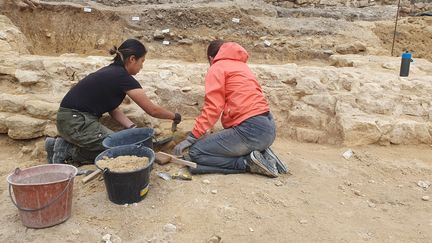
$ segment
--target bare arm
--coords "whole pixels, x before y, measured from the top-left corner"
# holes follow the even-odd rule
[[[117,108],[109,112],[110,116],[115,120],[120,123],[123,127],[127,128],[131,128],[134,124],[135,125],[123,112],[120,108],[117,107]]]
[[[135,89],[127,91],[127,95],[137,104],[147,113],[151,116],[156,118],[173,120],[175,117],[175,113],[172,112],[166,109],[155,104],[148,98],[143,89]]]

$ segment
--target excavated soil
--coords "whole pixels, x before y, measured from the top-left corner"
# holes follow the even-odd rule
[[[53,2],[42,2],[33,7],[29,5],[18,7],[11,0],[7,0],[1,12],[10,18],[28,38],[32,45],[31,53],[45,55],[58,55],[71,52],[86,55],[106,55],[109,48],[120,43],[126,38],[137,38],[144,42],[149,48],[148,58],[175,59],[206,62],[204,50],[210,40],[221,38],[238,42],[245,46],[251,57],[251,62],[273,64],[292,62],[303,63],[314,60],[326,64],[330,54],[338,52],[359,54],[390,55],[393,40],[394,20],[397,7],[390,5],[378,5],[361,8],[343,7],[302,7],[290,8],[261,3],[260,1],[235,2],[223,1],[209,3],[205,1],[176,1],[165,4],[144,4],[129,6],[123,2],[122,7],[113,7],[92,2],[78,1],[71,3],[57,1]],[[432,55],[430,51],[431,41],[430,17],[401,17],[395,38],[394,57],[407,50],[415,52],[414,57],[432,60]],[[346,48],[358,42],[362,48]],[[93,9],[90,13],[83,10],[87,5]],[[270,41],[270,47],[264,46],[264,41]],[[170,45],[163,45],[162,41],[169,41]],[[169,33],[160,33],[165,29],[169,29]],[[233,22],[233,18],[239,19],[239,23]],[[139,17],[138,21],[131,19]]]
[[[148,165],[149,161],[150,160],[146,157],[130,156],[124,155],[126,156],[121,156],[113,158],[104,157],[104,158],[100,160],[96,163],[99,168],[104,169],[106,168],[113,172],[129,172],[138,170],[144,168]]]

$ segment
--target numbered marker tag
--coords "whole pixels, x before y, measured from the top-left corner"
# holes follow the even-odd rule
[[[138,16],[133,16],[132,19],[132,21],[139,21],[140,19],[140,17]]]
[[[169,45],[171,43],[168,41],[163,41],[162,44],[165,45]]]
[[[232,22],[236,23],[240,23],[240,19],[238,18],[232,18]]]
[[[84,12],[90,13],[91,11],[92,13],[92,9],[89,7],[84,7]]]

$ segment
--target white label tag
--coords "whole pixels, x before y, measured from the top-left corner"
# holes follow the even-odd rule
[[[133,16],[132,19],[132,21],[139,21],[140,19],[140,17],[138,16]]]
[[[92,12],[92,9],[89,7],[84,7],[84,12],[88,12],[88,13]]]
[[[165,45],[169,45],[171,43],[168,41],[163,41],[162,44]]]
[[[270,47],[271,46],[271,42],[267,40],[264,41],[264,46],[266,47]]]
[[[240,23],[240,19],[238,18],[232,18],[232,22],[236,23]]]
[[[164,33],[169,33],[170,31],[170,29],[165,29],[160,32]]]

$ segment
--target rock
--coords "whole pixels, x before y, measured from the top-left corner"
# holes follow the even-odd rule
[[[193,43],[193,40],[189,39],[185,38],[187,39],[182,39],[178,41],[179,44],[190,45],[194,44]]]
[[[54,103],[46,102],[39,100],[26,100],[24,104],[25,109],[27,113],[34,117],[39,118],[51,120],[55,120],[56,119],[56,115],[59,108],[59,104],[58,103]]]
[[[347,160],[351,158],[354,153],[351,149],[349,149],[343,153],[342,155],[346,160],[347,158]]]
[[[418,186],[424,189],[427,189],[431,184],[431,182],[427,181],[418,181],[417,184]]]
[[[309,222],[305,219],[302,219],[298,221],[300,222],[298,223],[302,224],[306,224]]]
[[[332,50],[324,50],[323,53],[327,55],[333,55],[334,53],[334,51]]]
[[[352,190],[355,195],[359,196],[363,196],[359,190]]]
[[[210,181],[206,179],[205,179],[201,182],[205,184],[210,184]]]
[[[217,194],[219,192],[215,189],[213,190],[211,190],[212,195],[213,194]]]
[[[23,86],[28,86],[36,84],[42,81],[42,77],[40,73],[36,71],[24,70],[16,70],[15,76],[18,80]]]
[[[249,227],[249,231],[252,232],[254,232],[253,228]]]
[[[376,206],[377,205],[371,202],[368,202],[368,206],[372,208],[375,208]]]
[[[284,184],[280,181],[276,181],[274,184],[277,186],[281,186]]]
[[[423,196],[422,199],[424,201],[429,201],[430,199],[430,197],[428,196]]]
[[[220,243],[221,241],[221,237],[217,235],[214,235],[210,237],[207,241],[207,243]]]
[[[27,139],[36,138],[42,136],[47,122],[46,120],[37,119],[21,115],[14,115],[6,119],[6,124],[8,128],[8,136],[14,139]]]
[[[363,43],[356,41],[357,42],[347,44],[343,44],[336,46],[336,52],[340,53],[341,54],[355,54],[366,51],[366,47]]]
[[[183,92],[188,92],[192,90],[192,87],[188,86],[184,87],[182,87],[181,90]]]
[[[174,224],[169,223],[165,225],[164,225],[163,229],[165,232],[174,233],[175,233],[177,228]]]
[[[163,40],[165,38],[165,34],[160,30],[156,30],[153,34],[153,39],[156,40]]]
[[[106,242],[111,241],[111,234],[105,234],[102,238],[102,240]]]

